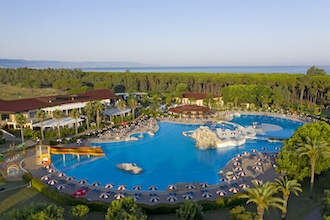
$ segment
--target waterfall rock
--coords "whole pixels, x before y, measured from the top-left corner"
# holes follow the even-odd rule
[[[200,126],[200,128],[199,128],[193,132],[191,136],[196,142],[196,147],[202,149],[216,149],[221,142],[221,141],[217,136],[217,134],[210,130],[209,127],[204,126]]]

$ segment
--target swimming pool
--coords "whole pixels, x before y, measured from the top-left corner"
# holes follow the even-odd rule
[[[75,176],[77,180],[87,178],[89,182],[98,181],[104,186],[108,183],[112,183],[116,186],[121,185],[126,185],[128,189],[133,189],[133,186],[140,185],[143,190],[147,190],[150,185],[156,185],[159,190],[165,190],[169,184],[196,182],[207,182],[211,184],[219,183],[220,179],[218,172],[236,154],[255,149],[262,151],[265,146],[271,152],[275,152],[282,146],[282,142],[269,142],[263,138],[269,137],[280,138],[288,138],[303,123],[286,119],[267,116],[249,115],[241,115],[243,116],[233,118],[232,122],[237,123],[243,126],[248,126],[253,124],[253,122],[257,122],[267,130],[264,134],[258,135],[261,139],[248,140],[245,145],[241,146],[210,150],[200,150],[195,147],[194,139],[182,135],[183,130],[184,131],[197,129],[200,125],[192,125],[178,124],[167,122],[159,122],[160,130],[153,136],[144,133],[144,138],[138,140],[138,141],[96,144],[101,146],[106,154],[104,158],[95,158],[81,157],[79,163],[76,157],[67,155],[64,163],[62,155],[52,155],[52,162],[57,169],[69,176]],[[145,170],[140,174],[136,175],[121,171],[115,167],[117,163],[135,163]]]

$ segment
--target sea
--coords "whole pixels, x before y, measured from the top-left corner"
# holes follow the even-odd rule
[[[267,74],[274,73],[279,73],[302,74],[306,74],[308,69],[312,66],[303,65],[298,66],[161,66],[149,67],[151,66],[143,67],[112,67],[90,68],[80,68],[84,72],[142,72],[156,73],[158,72],[167,73],[165,72],[172,73],[182,73],[186,72],[207,73],[263,73]],[[324,69],[330,75],[330,65],[325,65],[321,66],[315,66],[320,69]]]

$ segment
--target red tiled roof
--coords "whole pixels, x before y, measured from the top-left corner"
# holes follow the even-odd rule
[[[210,94],[203,93],[191,92],[182,92],[182,97],[185,98],[193,98],[197,100],[203,99],[208,98],[206,97]],[[213,98],[218,98],[222,96],[219,95],[215,95],[211,94]]]
[[[117,99],[121,98],[117,96],[114,93],[107,89],[102,89],[98,90],[90,90],[83,93],[71,95],[65,95],[51,96],[35,98],[20,99],[14,100],[0,100],[0,112],[5,113],[14,113],[37,109],[65,104],[69,103],[84,102],[97,100],[108,99]]]
[[[195,105],[183,105],[181,106],[176,107],[172,108],[168,108],[170,109],[168,111],[176,113],[191,112],[197,112],[210,113],[214,111],[206,107]]]

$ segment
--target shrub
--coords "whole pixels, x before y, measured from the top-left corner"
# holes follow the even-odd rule
[[[33,175],[30,173],[26,173],[22,175],[22,178],[24,182],[29,182],[33,179]]]
[[[324,219],[330,219],[330,190],[325,190],[324,193],[324,197],[322,202],[321,209],[323,216]]]
[[[73,206],[70,210],[71,215],[74,217],[78,217],[80,218],[86,216],[88,214],[89,210],[88,206],[84,205],[75,205],[77,206]]]
[[[186,201],[181,205],[180,204],[180,208],[176,210],[176,215],[178,220],[202,220],[203,218],[203,207],[196,202]]]
[[[254,220],[258,219],[258,218],[257,214],[252,212],[246,211],[244,207],[242,206],[237,206],[233,208],[232,208],[229,213],[229,220],[242,220],[249,219]]]

